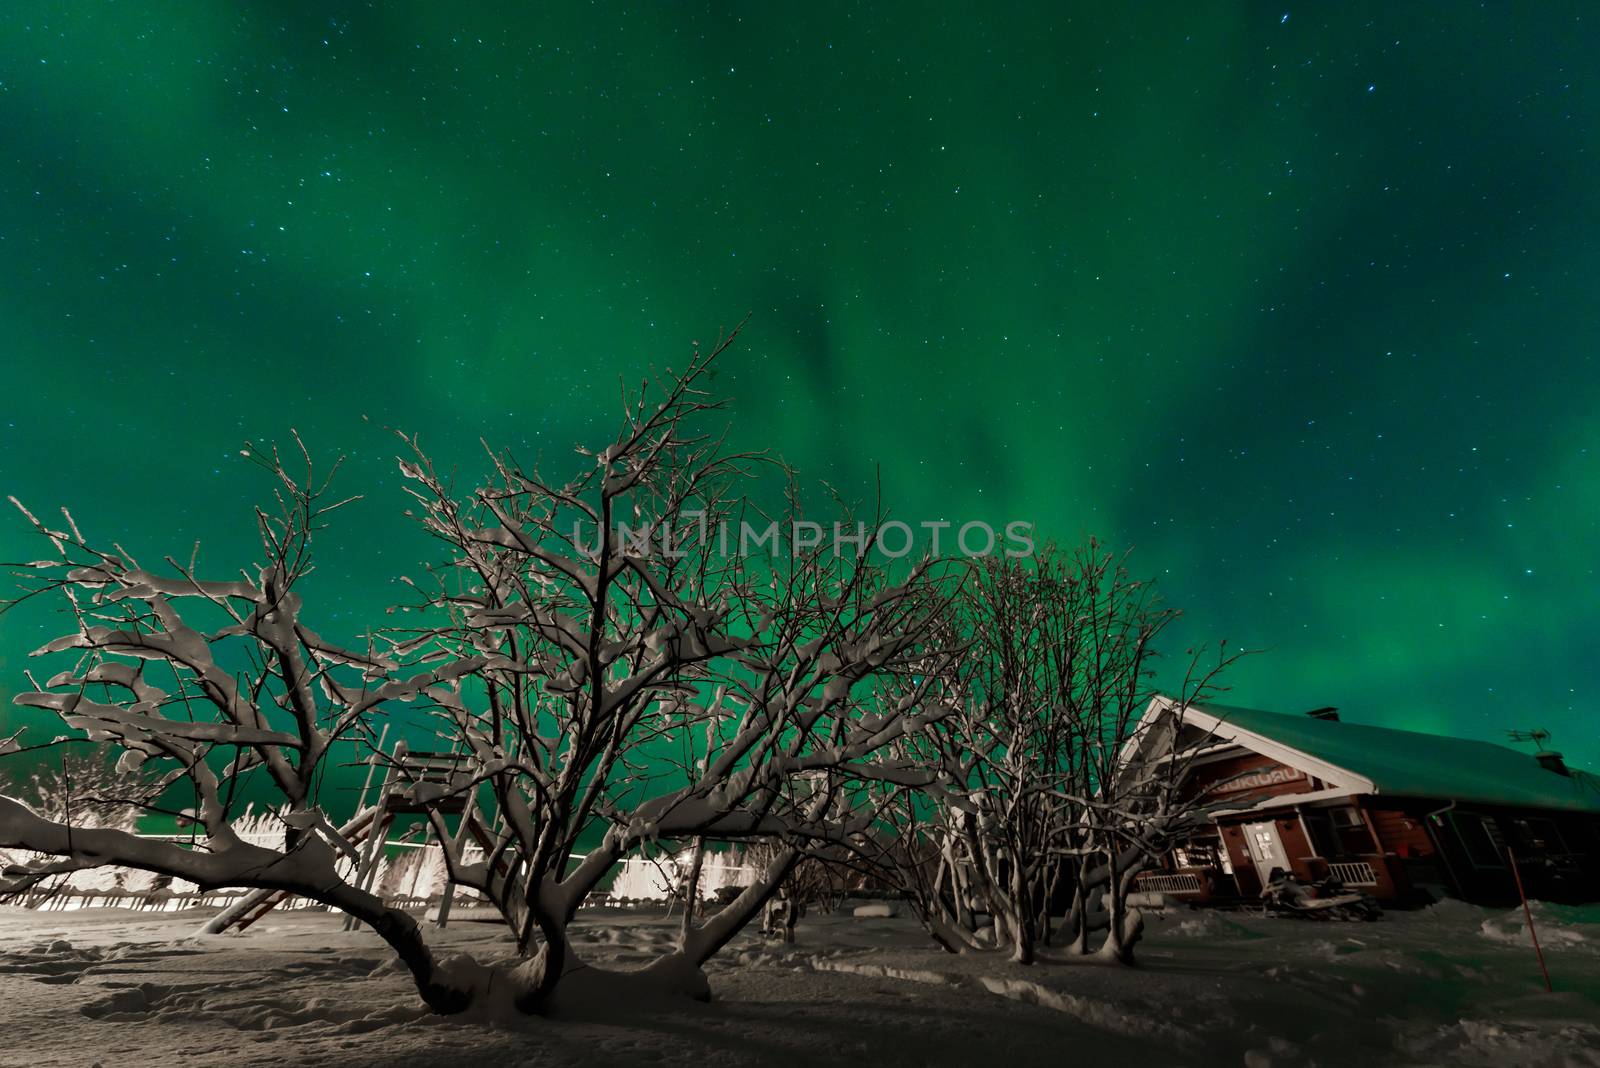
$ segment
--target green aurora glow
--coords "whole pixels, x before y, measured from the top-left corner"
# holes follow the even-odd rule
[[[1574,761],[1600,765],[1590,689],[1600,612],[1597,583],[1600,277],[1599,21],[1572,7],[1149,5],[619,5],[95,3],[8,4],[0,14],[0,360],[0,488],[40,511],[67,504],[87,533],[153,557],[203,544],[201,561],[228,571],[251,558],[252,504],[269,490],[237,450],[298,428],[319,455],[351,454],[340,487],[368,495],[324,539],[310,616],[330,634],[375,623],[427,546],[405,524],[390,440],[359,416],[420,431],[439,455],[481,471],[478,437],[554,463],[611,426],[619,374],[633,380],[752,311],[744,342],[723,371],[738,446],[774,448],[810,476],[868,497],[880,472],[886,501],[901,518],[1024,518],[1063,541],[1091,532],[1125,546],[1187,614],[1184,637],[1268,648],[1233,672],[1231,702],[1287,711],[1334,703],[1351,719],[1500,740],[1506,728],[1545,726]],[[27,653],[62,625],[33,606],[0,619],[0,688],[20,686]],[[0,519],[0,559],[40,555],[15,514]]]

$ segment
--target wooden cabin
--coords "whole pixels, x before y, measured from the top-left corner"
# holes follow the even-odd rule
[[[1558,753],[1520,751],[1492,743],[1344,722],[1332,708],[1294,715],[1208,704],[1186,707],[1160,696],[1144,712],[1144,727],[1180,720],[1180,729],[1141,732],[1141,739],[1165,738],[1183,766],[1184,793],[1207,810],[1204,822],[1139,879],[1139,888],[1190,902],[1255,901],[1272,868],[1286,868],[1308,882],[1331,875],[1389,905],[1422,904],[1446,896],[1497,906],[1517,901],[1513,861],[1529,897],[1563,902],[1600,901],[1600,777],[1567,766]]]

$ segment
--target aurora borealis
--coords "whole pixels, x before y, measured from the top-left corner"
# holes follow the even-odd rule
[[[1600,622],[1594,554],[1599,526],[1600,159],[1596,159],[1600,25],[1586,7],[1122,5],[777,5],[9,4],[0,16],[0,360],[0,488],[40,512],[67,505],[87,534],[153,558],[169,552],[227,572],[252,558],[252,505],[269,489],[238,448],[298,430],[322,459],[350,454],[338,486],[367,496],[323,537],[311,616],[330,632],[376,624],[427,545],[408,525],[384,423],[418,431],[440,456],[481,472],[480,437],[555,466],[613,425],[618,376],[634,381],[751,313],[743,341],[721,373],[737,445],[768,448],[857,498],[882,489],[897,516],[1031,520],[1042,537],[1096,535],[1122,546],[1186,613],[1185,637],[1267,650],[1234,670],[1230,702],[1286,711],[1337,704],[1348,719],[1501,740],[1507,728],[1547,727],[1573,762],[1600,765],[1589,687]],[[33,605],[0,618],[0,691],[16,688],[29,651],[61,626]],[[0,518],[0,559],[40,555],[19,515]]]

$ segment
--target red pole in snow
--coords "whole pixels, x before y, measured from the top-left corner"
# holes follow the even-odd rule
[[[1525,893],[1514,853],[1508,846],[1506,851],[1521,900],[1530,936],[1543,976],[1547,992],[1554,992],[1548,971],[1537,936],[1528,900]]]

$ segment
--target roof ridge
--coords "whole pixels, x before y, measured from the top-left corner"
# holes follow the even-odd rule
[[[1319,720],[1290,713],[1210,702],[1191,702],[1190,706],[1214,715],[1230,711],[1244,712],[1253,715],[1264,715],[1282,719],[1300,725],[1302,721],[1328,723],[1331,730],[1347,727],[1412,735],[1433,739],[1440,739],[1454,743],[1486,746],[1519,756],[1531,758],[1534,754],[1497,742],[1451,734],[1444,734],[1412,728],[1345,720]]]
[[[1198,713],[1288,751],[1367,781],[1375,792],[1398,796],[1446,797],[1520,807],[1568,809],[1600,813],[1600,774],[1573,765],[1566,776],[1541,767],[1534,754],[1490,741],[1366,723],[1329,720],[1204,701],[1189,704]]]

